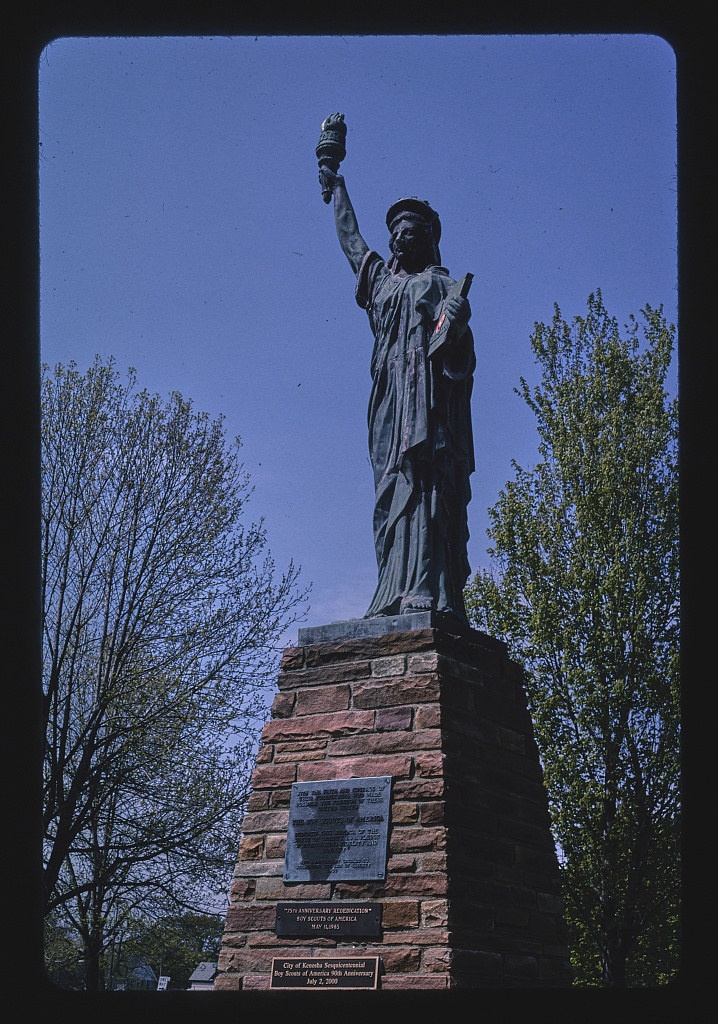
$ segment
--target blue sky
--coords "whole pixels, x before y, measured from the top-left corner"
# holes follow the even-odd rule
[[[534,321],[549,321],[556,301],[567,320],[583,313],[588,295],[600,287],[607,308],[621,323],[649,302],[677,324],[675,56],[657,35],[569,35],[157,37],[56,39],[39,61],[41,322],[41,356],[49,364],[74,360],[85,370],[96,353],[137,369],[140,386],[164,395],[178,389],[200,409],[225,416],[228,435],[242,437],[244,462],[254,481],[251,515],[265,517],[270,548],[280,568],[293,558],[313,586],[308,625],[364,615],[377,581],[371,527],[373,499],[366,433],[371,335],[365,313],[355,304],[353,275],[336,239],[331,208],[321,200],[314,150],[323,118],[343,111],[349,129],[343,171],[367,244],[387,254],[386,208],[402,195],[426,198],[442,215],[442,259],[454,277],[474,272],[471,300],[478,361],[472,407],[476,452],[469,553],[473,570],[487,564],[487,511],[512,473],[511,460],[531,466],[537,442],[533,415],[513,391],[521,376],[538,380],[529,341]]]

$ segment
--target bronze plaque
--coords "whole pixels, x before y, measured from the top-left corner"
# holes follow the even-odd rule
[[[352,902],[314,901],[295,901],[277,903],[275,934],[282,937],[321,936],[340,938],[350,936],[376,937],[380,934],[381,918],[381,904],[377,902],[361,901]]]
[[[272,963],[270,988],[299,989],[376,989],[378,985],[379,965],[380,957],[348,957],[344,958],[330,957],[305,958],[301,957],[274,957]]]
[[[392,776],[294,783],[291,790],[284,872],[284,882],[345,881],[383,881],[386,877],[386,865]]]

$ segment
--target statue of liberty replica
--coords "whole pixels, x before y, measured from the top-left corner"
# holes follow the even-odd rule
[[[471,494],[469,481],[474,465],[470,402],[475,364],[473,336],[468,324],[471,312],[467,296],[471,275],[456,283],[441,264],[439,245],[442,230],[438,213],[427,202],[414,197],[399,199],[386,212],[390,257],[386,260],[364,242],[343,176],[338,173],[346,132],[343,115],[335,114],[325,120],[317,149],[320,181],[325,202],[333,201],[337,238],[356,276],[356,300],[367,312],[374,339],[371,367],[372,384],[368,410],[369,450],[375,484],[374,537],[378,570],[378,585],[365,617],[409,614],[418,611],[432,611],[467,626],[463,590],[469,575],[467,509]]]

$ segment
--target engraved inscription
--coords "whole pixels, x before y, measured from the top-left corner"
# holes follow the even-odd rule
[[[380,933],[381,917],[381,904],[377,902],[345,902],[297,901],[295,902],[280,902],[277,906],[275,932],[276,936],[300,936],[319,935],[339,938],[349,936],[377,937]]]
[[[272,963],[270,988],[298,988],[302,989],[323,988],[347,989],[354,988],[377,988],[380,957],[344,958],[298,958],[274,957]]]
[[[390,775],[359,779],[337,780],[292,784],[284,876],[284,881],[383,880],[386,876],[386,861],[391,785]]]

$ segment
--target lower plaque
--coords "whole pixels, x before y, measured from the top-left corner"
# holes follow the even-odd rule
[[[376,989],[378,985],[379,965],[380,957],[316,958],[274,957],[269,988],[301,989]]]

